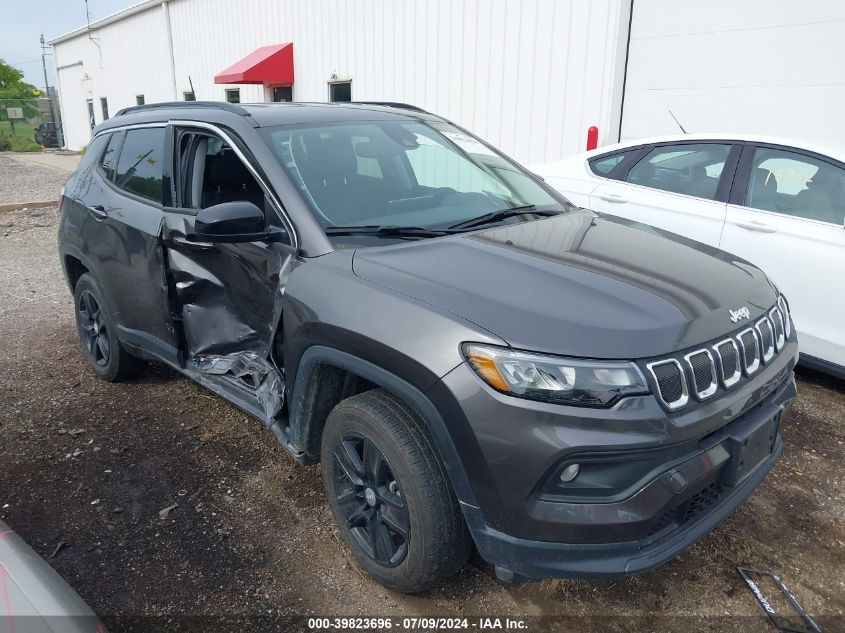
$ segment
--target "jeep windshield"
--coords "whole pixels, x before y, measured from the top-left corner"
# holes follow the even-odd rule
[[[450,124],[438,121],[372,121],[266,127],[263,133],[284,169],[333,241],[341,236],[361,238],[422,238],[439,236],[501,222],[513,217],[516,222],[566,211],[566,203],[541,187],[522,169],[472,136]]]

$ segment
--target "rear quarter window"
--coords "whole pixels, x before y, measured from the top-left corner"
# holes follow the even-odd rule
[[[129,130],[126,134],[115,169],[114,184],[120,188],[160,204],[163,197],[163,160],[165,136],[165,128],[161,128],[145,128]]]
[[[70,179],[66,185],[66,195],[73,196],[75,191],[85,183],[93,174],[94,170],[98,164],[109,141],[111,136],[110,134],[102,134],[91,140],[79,164],[74,176]]]
[[[79,166],[79,171],[88,170],[99,162],[108,143],[112,135],[110,134],[101,134],[91,140],[84,153]]]
[[[104,152],[102,152],[99,162],[100,166],[103,170],[109,180],[113,180],[114,174],[115,163],[120,142],[123,136],[122,131],[114,134],[108,135],[108,143]]]
[[[629,152],[616,153],[616,154],[600,156],[592,159],[589,162],[590,169],[598,176],[606,177],[628,156]]]

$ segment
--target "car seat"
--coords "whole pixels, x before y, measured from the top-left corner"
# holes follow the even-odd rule
[[[753,172],[747,199],[748,205],[762,210],[776,211],[780,211],[776,204],[778,193],[778,183],[775,174],[766,168],[758,167]]]
[[[210,163],[207,168],[208,172],[203,187],[203,208],[226,202],[240,201],[242,200],[251,202],[263,210],[264,206],[264,193],[252,175],[237,155],[231,149],[225,148],[216,155],[207,157],[206,162]]]
[[[338,135],[322,136],[317,134],[303,135],[293,138],[292,147],[292,156],[305,186],[322,213],[334,224],[341,225],[352,223],[370,217],[384,215],[388,196],[382,195],[384,180],[358,175],[358,163],[351,137]]]
[[[845,192],[843,188],[843,177],[832,169],[822,165],[807,183],[807,187],[796,195],[794,215],[827,222],[842,224],[844,215],[843,208]]]

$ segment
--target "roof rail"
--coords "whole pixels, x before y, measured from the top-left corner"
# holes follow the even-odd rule
[[[398,102],[376,101],[354,101],[350,104],[372,105],[405,109],[425,113],[429,113],[425,110],[415,105]]]
[[[228,111],[241,116],[251,116],[250,112],[245,108],[239,105],[226,102],[208,101],[178,101],[176,102],[164,102],[147,104],[128,107],[119,110],[115,116],[122,116],[122,115],[159,109],[166,109],[177,108],[184,109],[213,108]]]

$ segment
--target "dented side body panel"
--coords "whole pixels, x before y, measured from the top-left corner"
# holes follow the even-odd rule
[[[274,334],[281,317],[286,282],[295,261],[290,249],[282,244],[255,242],[232,244],[193,243],[186,238],[192,232],[194,216],[171,211],[166,212],[162,240],[166,252],[168,288],[171,317],[180,339],[186,374],[203,374],[207,381],[225,382],[224,386],[257,402],[262,420],[267,427],[273,426],[282,410],[285,394],[285,381],[283,372],[273,359]]]

